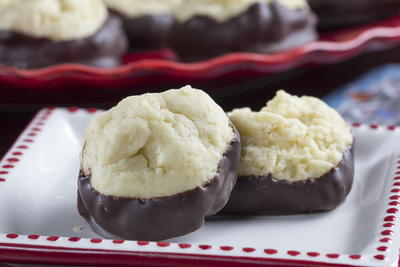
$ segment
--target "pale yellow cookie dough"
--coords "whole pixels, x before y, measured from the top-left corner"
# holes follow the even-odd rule
[[[114,10],[123,14],[128,17],[132,18],[139,17],[145,15],[156,15],[171,14],[174,9],[183,1],[181,0],[144,0],[146,1],[140,0],[104,0],[109,7]]]
[[[340,162],[346,149],[352,144],[353,137],[350,129],[339,114],[318,98],[305,96],[299,97],[290,95],[280,90],[273,99],[263,108],[258,112],[251,111],[249,108],[235,109],[229,115],[233,123],[241,134],[242,146],[242,154],[237,176],[263,176],[270,174],[277,179],[285,179],[293,181],[304,180],[308,178],[319,178]]]
[[[220,160],[234,138],[234,133],[227,116],[224,112],[205,92],[187,86],[178,90],[171,90],[160,93],[147,94],[129,97],[123,100],[115,107],[94,117],[88,125],[85,133],[83,150],[81,154],[81,165],[85,175],[90,174],[92,187],[102,194],[123,197],[148,198],[168,196],[196,188],[209,182],[215,177]]]
[[[106,7],[102,0],[0,0],[0,30],[12,31],[40,38],[47,38],[54,41],[65,41],[84,38],[93,35],[101,28],[108,16],[108,12]]]

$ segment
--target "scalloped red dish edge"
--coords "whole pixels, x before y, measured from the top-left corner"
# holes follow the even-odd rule
[[[248,64],[250,63],[262,66],[267,68],[267,72],[275,73],[295,67],[305,62],[306,58],[316,52],[321,53],[318,58],[309,57],[311,61],[321,63],[327,63],[349,58],[365,48],[371,41],[378,40],[393,41],[400,42],[400,16],[395,17],[378,23],[326,35],[327,36],[340,35],[345,36],[349,34],[353,37],[343,41],[328,41],[320,40],[283,52],[272,54],[240,53],[234,53],[228,54],[205,61],[194,63],[184,63],[158,59],[145,59],[129,63],[113,69],[103,69],[77,64],[62,64],[45,68],[33,70],[26,70],[5,66],[0,66],[0,76],[12,76],[22,78],[39,78],[50,76],[53,78],[63,76],[86,75],[90,78],[94,78],[99,76],[106,77],[119,78],[132,75],[134,73],[142,71],[148,71],[164,73],[179,73],[179,75],[200,76],[217,72],[222,68],[233,66],[244,63]]]

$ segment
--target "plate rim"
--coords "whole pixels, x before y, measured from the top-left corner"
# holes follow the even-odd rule
[[[375,247],[375,253],[365,254],[322,253],[317,251],[302,251],[286,249],[281,249],[231,246],[227,245],[188,244],[178,243],[117,240],[98,238],[89,238],[49,236],[32,234],[24,235],[9,233],[0,233],[0,261],[28,263],[33,262],[44,263],[54,259],[60,264],[89,263],[86,259],[89,255],[92,263],[100,255],[114,259],[110,264],[128,265],[132,264],[132,260],[139,260],[144,259],[146,263],[158,264],[160,259],[168,258],[178,261],[187,261],[191,264],[198,264],[198,260],[205,261],[207,265],[212,264],[216,267],[222,260],[237,264],[245,262],[269,264],[281,263],[304,266],[357,266],[367,264],[384,264],[393,259],[393,250],[390,254],[390,243],[394,246],[392,238],[399,233],[392,228],[396,222],[396,213],[400,212],[396,207],[400,204],[400,151],[398,155],[393,153],[391,160],[395,157],[394,167],[397,171],[388,174],[387,180],[392,184],[388,186],[389,192],[385,193],[385,200],[387,196],[391,200],[383,206],[382,211],[385,211],[381,223],[384,228],[377,236],[374,245],[379,243],[379,247]],[[46,121],[59,109],[75,115],[79,112],[95,113],[99,110],[95,108],[83,108],[71,107],[67,108],[49,107],[39,111],[25,128],[8,151],[0,161],[0,185],[7,182],[7,178],[23,154],[35,140],[46,125]],[[394,125],[384,126],[373,124],[351,123],[352,128],[364,127],[372,131],[382,129],[392,132],[400,132],[400,127]],[[124,256],[116,264],[114,255]],[[128,249],[118,249],[118,245],[129,245]],[[80,255],[70,260],[70,253]],[[76,246],[80,240],[83,244]],[[115,248],[110,249],[111,243]]]

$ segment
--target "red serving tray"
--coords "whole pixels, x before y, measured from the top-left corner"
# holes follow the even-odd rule
[[[167,50],[161,51],[155,51],[139,54],[128,54],[123,59],[124,65],[111,69],[102,69],[76,64],[62,64],[35,70],[24,70],[6,66],[0,66],[0,105],[20,105],[36,103],[40,104],[109,103],[128,95],[152,91],[158,91],[187,84],[195,85],[207,91],[217,90],[223,86],[263,76],[264,77],[302,67],[335,63],[343,61],[368,51],[382,50],[400,44],[400,15],[393,18],[369,25],[336,32],[322,34],[319,40],[304,45],[291,50],[273,54],[241,53],[232,53],[201,62],[191,63],[184,63],[176,61],[173,52]]]

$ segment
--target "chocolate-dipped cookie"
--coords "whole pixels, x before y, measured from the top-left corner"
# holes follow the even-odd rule
[[[83,1],[69,0],[5,0],[0,2],[0,63],[20,68],[38,68],[63,63],[78,63],[101,67],[114,67],[120,64],[120,57],[127,49],[127,40],[120,21],[117,17],[110,16],[104,3],[100,0],[87,0]]]
[[[164,48],[167,46],[167,38],[169,31],[175,20],[172,11],[182,0],[149,0],[145,1],[141,0],[105,0],[106,3],[111,10],[116,14],[120,16],[123,22],[124,29],[130,41],[130,49],[133,51],[150,50]]]
[[[174,49],[183,60],[191,61],[209,58],[227,53],[245,51],[263,53],[277,52],[295,47],[306,43],[315,40],[317,36],[315,28],[316,19],[305,0],[242,0],[238,1],[224,0],[187,0],[174,10],[177,21],[172,28],[169,37],[170,47]]]
[[[353,138],[351,131],[339,114],[317,98],[304,96],[300,97],[292,96],[280,90],[275,97],[263,108],[258,112],[252,111],[248,108],[234,110],[229,114],[232,121],[240,133],[242,140],[242,155],[238,170],[238,180],[227,204],[223,211],[227,213],[256,214],[292,214],[331,210],[343,202],[351,189],[354,175]]]
[[[322,0],[308,0],[309,3],[312,9],[319,17],[319,28],[325,30],[349,27],[371,22],[398,14],[400,14],[400,0]]]
[[[194,231],[203,225],[205,216],[213,215],[223,208],[227,201],[236,180],[236,168],[240,159],[240,137],[223,110],[203,91],[193,89],[189,86],[178,90],[170,90],[162,93],[128,97],[119,103],[116,107],[93,118],[86,130],[81,157],[81,170],[78,180],[78,211],[97,233],[106,237],[153,241],[166,239],[186,234]]]

